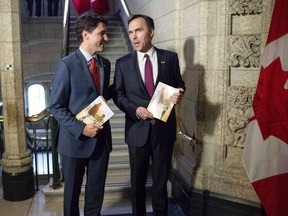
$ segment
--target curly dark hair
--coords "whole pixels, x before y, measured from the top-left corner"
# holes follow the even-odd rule
[[[100,16],[97,16],[97,14],[90,13],[86,13],[82,15],[77,19],[75,27],[75,31],[79,42],[83,42],[82,32],[85,31],[92,33],[95,28],[97,27],[100,22],[104,23],[106,26],[108,23],[108,21],[104,18]]]

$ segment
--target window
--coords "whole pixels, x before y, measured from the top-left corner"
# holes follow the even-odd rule
[[[28,99],[28,114],[29,116],[40,113],[42,111],[46,108],[46,103],[45,90],[43,85],[39,84],[33,84],[28,87],[27,95]]]

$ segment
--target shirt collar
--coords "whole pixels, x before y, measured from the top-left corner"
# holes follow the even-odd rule
[[[142,61],[145,59],[145,54],[149,55],[150,59],[153,58],[154,58],[155,54],[156,54],[156,50],[155,50],[154,46],[147,52],[146,53],[137,51],[137,55],[139,60]]]
[[[92,55],[80,47],[79,48],[79,49],[84,56],[87,62],[91,61],[92,57]],[[98,57],[96,53],[94,56],[98,61]]]

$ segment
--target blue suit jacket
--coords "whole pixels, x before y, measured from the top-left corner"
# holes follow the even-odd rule
[[[94,150],[97,143],[97,140],[106,143],[110,151],[112,150],[111,131],[109,120],[103,126],[103,130],[94,138],[87,137],[82,134],[85,124],[74,117],[87,106],[98,96],[95,85],[85,59],[79,49],[67,57],[60,60],[56,67],[52,83],[52,86],[50,96],[50,107],[49,109],[59,124],[58,152],[68,156],[80,158],[86,158],[90,156]],[[102,90],[102,95],[106,100],[110,100],[112,93],[110,85],[109,87],[110,79],[111,64],[108,59],[106,59],[100,56],[100,61],[102,62],[104,70],[104,80]]]
[[[125,142],[130,145],[139,147],[145,145],[147,140],[150,126],[150,120],[146,120],[138,119],[136,115],[136,109],[140,106],[147,107],[151,98],[146,90],[145,85],[141,77],[140,71],[137,60],[137,52],[135,51],[121,58],[116,61],[114,82],[115,92],[113,99],[115,103],[125,114]],[[156,80],[156,85],[160,81],[174,87],[185,89],[185,84],[181,76],[180,72],[178,56],[176,53],[169,51],[155,48],[157,53],[158,63],[158,76]],[[175,110],[173,109],[166,123],[156,119],[157,131],[157,137],[160,142],[174,142],[176,139],[176,121]]]

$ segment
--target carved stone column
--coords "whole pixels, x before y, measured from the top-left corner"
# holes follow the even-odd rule
[[[30,198],[35,194],[33,176],[32,159],[30,151],[27,148],[25,130],[24,100],[23,87],[23,81],[21,55],[20,24],[20,1],[10,0],[0,0],[1,9],[0,10],[0,32],[3,34],[0,34],[0,61],[1,85],[3,105],[5,150],[1,163],[3,167],[2,175],[3,191],[3,198],[10,201],[18,201]]]

